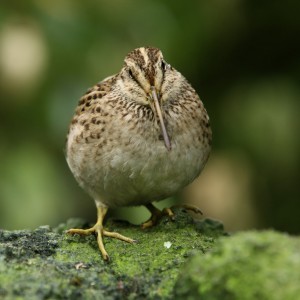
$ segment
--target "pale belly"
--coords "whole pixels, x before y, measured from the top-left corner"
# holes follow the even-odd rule
[[[181,135],[178,139],[173,139],[171,152],[167,150],[163,142],[159,140],[153,141],[149,140],[132,139],[128,145],[121,145],[115,142],[101,150],[96,144],[92,148],[90,144],[78,145],[78,149],[74,152],[73,158],[68,160],[69,165],[75,177],[81,186],[98,202],[100,202],[109,207],[140,205],[155,201],[162,200],[175,194],[180,191],[187,185],[193,181],[200,173],[208,157],[210,149],[208,145],[204,146],[200,141],[197,142],[193,136],[188,136],[183,139]]]

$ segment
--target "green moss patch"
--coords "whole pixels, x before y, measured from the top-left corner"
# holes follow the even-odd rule
[[[196,253],[202,255],[211,249],[218,237],[224,235],[223,228],[219,223],[209,220],[195,221],[183,209],[176,209],[176,220],[172,222],[167,218],[163,218],[159,225],[153,228],[145,230],[131,224],[109,220],[105,226],[109,230],[116,231],[139,241],[135,244],[129,244],[110,238],[104,238],[105,247],[111,258],[109,263],[102,260],[94,235],[85,237],[65,235],[64,231],[69,228],[74,227],[86,228],[91,225],[79,219],[72,219],[54,229],[44,226],[32,231],[0,231],[0,298],[9,299],[136,299],[144,298],[151,299],[171,299],[174,287],[179,271],[188,258]]]
[[[176,299],[239,299],[248,300],[252,299],[279,300],[291,300],[300,299],[300,238],[292,237],[272,231],[257,232],[256,230],[249,232],[242,232],[228,238],[223,238],[218,241],[211,252],[204,256],[197,254],[186,264],[177,280],[175,291]]]

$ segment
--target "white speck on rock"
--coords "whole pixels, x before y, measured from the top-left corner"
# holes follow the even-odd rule
[[[169,241],[165,242],[164,243],[164,247],[168,249],[172,246],[172,243]]]

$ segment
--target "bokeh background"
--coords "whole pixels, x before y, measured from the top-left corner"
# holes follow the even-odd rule
[[[300,2],[292,1],[213,0],[209,1],[191,0],[183,1],[113,0],[89,1],[71,0],[38,0],[16,1],[1,1],[0,11],[0,228],[10,229],[33,228],[45,224],[56,225],[71,217],[83,217],[92,222],[97,217],[93,201],[78,186],[68,168],[64,156],[64,144],[69,122],[79,99],[86,89],[105,77],[118,72],[127,53],[136,47],[149,45],[161,48],[167,61],[184,74],[199,93],[210,115],[213,131],[213,152],[203,174],[183,194],[184,200],[198,205],[208,217],[221,220],[229,231],[257,228],[272,228],[297,234],[300,230],[300,196],[299,189],[300,167],[299,113],[300,103]],[[137,223],[144,221],[148,216],[144,208],[121,209],[114,214],[125,217]]]

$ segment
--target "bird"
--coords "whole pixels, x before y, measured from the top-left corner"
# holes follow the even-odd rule
[[[141,47],[133,50],[127,54],[120,72],[104,79],[90,88],[80,99],[69,127],[66,142],[66,159],[69,167],[79,185],[94,199],[97,209],[97,223],[89,229],[69,229],[66,233],[85,235],[96,234],[99,248],[104,260],[110,259],[103,242],[104,237],[111,237],[130,243],[137,242],[133,239],[107,230],[102,225],[108,209],[126,206],[145,206],[151,213],[149,220],[142,224],[142,229],[155,226],[163,215],[174,216],[171,208],[160,210],[153,205],[152,201],[159,201],[175,195],[181,191],[199,176],[207,161],[211,150],[212,134],[209,116],[197,93],[185,77],[165,60],[160,49],[153,47]]]

